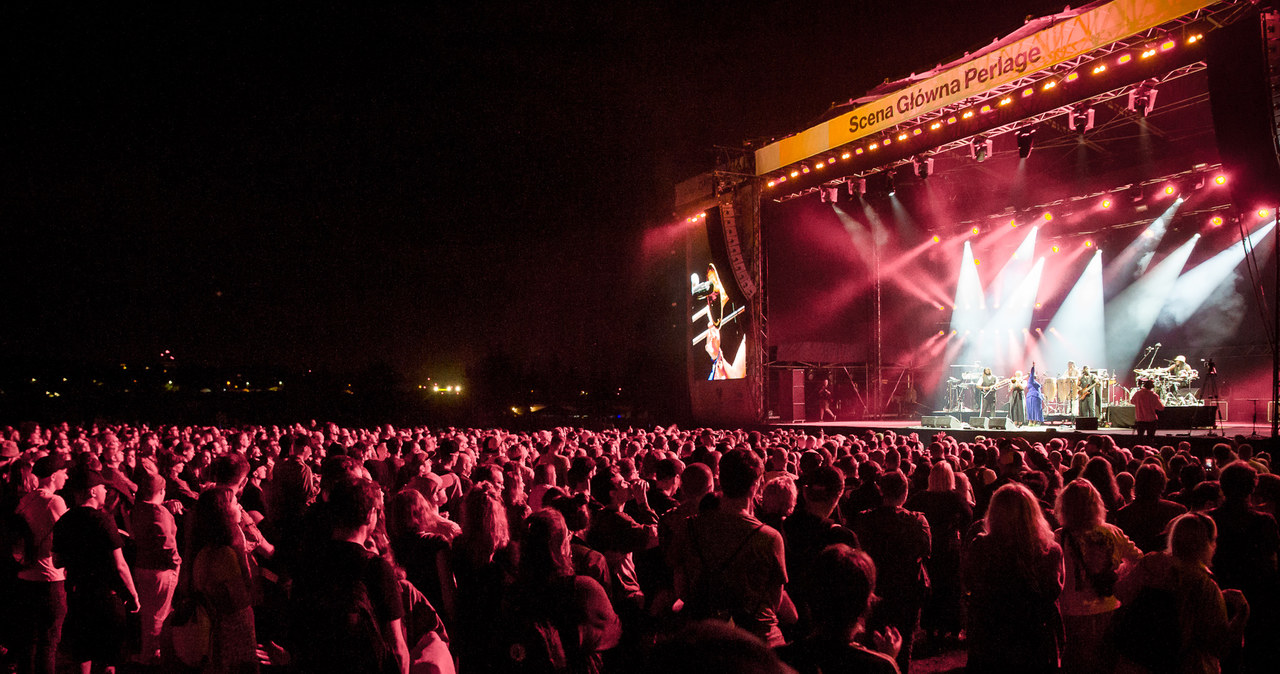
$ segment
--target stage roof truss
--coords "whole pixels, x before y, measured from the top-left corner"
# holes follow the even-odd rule
[[[994,138],[1027,127],[1048,122],[1067,113],[1078,106],[1086,107],[1100,104],[1128,96],[1130,92],[1142,87],[1158,86],[1166,82],[1202,71],[1207,67],[1203,61],[1197,61],[1159,76],[1128,84],[1095,96],[1072,102],[1051,110],[1024,118],[940,145],[915,155],[920,157],[937,155],[968,147],[975,137]],[[826,181],[821,185],[829,187],[843,184],[911,163],[912,158],[908,157]],[[774,201],[780,203],[815,193],[819,187],[815,186],[775,197]],[[1116,119],[1108,124],[1123,123],[1128,119]],[[899,131],[902,127],[895,127],[894,131]],[[1038,82],[1049,78],[1042,78]],[[911,124],[906,126],[919,126]]]
[[[842,153],[875,138],[893,138],[908,130],[932,124],[986,103],[996,102],[1005,96],[1028,87],[1041,86],[1050,81],[1061,82],[1070,74],[1089,64],[1121,52],[1153,47],[1172,37],[1184,38],[1205,33],[1232,23],[1251,9],[1251,3],[1222,2],[1198,10],[1158,26],[1099,47],[1074,58],[922,115],[905,120],[901,123],[827,151],[834,154]],[[915,156],[925,156],[950,151],[967,145],[977,135],[994,137],[1025,126],[1044,122],[1083,102],[1077,102],[1048,112],[1026,117],[1007,124],[932,148],[923,148]],[[1124,96],[1139,86],[1151,86],[1203,70],[1206,64],[1198,61],[1088,99],[1095,103]],[[889,162],[852,174],[861,177],[897,167],[909,162],[909,158]],[[791,169],[814,159],[810,158],[800,162],[794,162],[767,173],[786,173]],[[774,201],[785,201],[798,197],[799,192],[777,197]],[[840,179],[834,179],[824,184],[836,184]],[[765,174],[758,177],[763,180],[768,178]]]

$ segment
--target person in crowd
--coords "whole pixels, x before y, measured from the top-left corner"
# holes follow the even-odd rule
[[[677,596],[683,599],[686,617],[696,620],[711,618],[729,620],[772,646],[782,645],[783,641],[777,615],[787,578],[784,543],[780,534],[757,519],[752,512],[763,472],[763,461],[745,448],[728,451],[719,462],[722,497],[718,509],[700,514],[675,528],[675,557],[672,561]]]
[[[454,637],[461,668],[484,667],[489,662],[486,635],[493,618],[499,611],[505,590],[514,577],[517,550],[511,539],[504,506],[496,488],[492,484],[482,483],[469,492],[464,500],[461,534],[454,540],[452,559],[457,588],[457,629]]]
[[[144,472],[139,476],[137,498],[131,513],[132,530],[136,549],[136,560],[132,570],[139,596],[141,629],[140,662],[150,664],[158,661],[161,649],[160,638],[162,625],[169,614],[177,585],[181,563],[177,540],[177,525],[174,515],[165,504],[165,479],[158,474]]]
[[[1163,549],[1167,538],[1167,526],[1173,519],[1187,511],[1185,506],[1163,498],[1168,483],[1165,473],[1158,460],[1141,464],[1135,476],[1134,501],[1119,510],[1114,517],[1115,522],[1128,537],[1144,552],[1151,552]]]
[[[973,508],[956,488],[954,471],[949,461],[943,460],[932,465],[928,472],[927,490],[913,494],[904,506],[907,510],[924,514],[931,534],[931,551],[926,567],[930,581],[929,595],[922,613],[922,625],[929,636],[935,639],[957,639],[963,627],[962,620],[960,570],[962,541],[972,522]]]
[[[1223,589],[1239,589],[1252,607],[1252,616],[1246,636],[1245,659],[1251,670],[1265,671],[1279,665],[1273,642],[1278,621],[1280,580],[1278,580],[1277,556],[1280,551],[1280,532],[1273,516],[1253,508],[1250,500],[1258,484],[1257,470],[1246,461],[1236,460],[1221,469],[1219,483],[1223,497],[1222,504],[1208,513],[1217,527],[1218,541],[1212,564],[1215,579]]]
[[[868,554],[844,544],[837,543],[822,549],[809,570],[823,581],[823,591],[813,596],[810,605],[812,613],[812,631],[804,638],[777,650],[781,658],[801,674],[837,673],[896,674],[900,671],[895,661],[896,652],[901,646],[901,637],[892,626],[870,637],[874,650],[860,642],[865,638],[866,617],[876,592],[876,567]]]
[[[779,476],[767,481],[763,487],[757,513],[759,519],[778,531],[783,531],[784,520],[791,516],[795,509],[799,493],[793,476],[788,474]]]
[[[929,577],[925,566],[930,556],[932,541],[930,527],[924,514],[903,508],[908,496],[908,480],[899,470],[893,470],[882,475],[878,482],[884,504],[860,514],[852,525],[863,547],[875,562],[883,598],[872,617],[873,627],[877,630],[885,626],[892,626],[901,634],[902,644],[896,659],[899,667],[904,673],[909,671],[914,633],[919,624],[920,612],[929,587]]]
[[[648,482],[638,479],[630,482],[618,472],[600,472],[593,479],[592,497],[603,506],[593,514],[586,541],[591,548],[603,553],[610,567],[613,605],[628,625],[646,608],[646,602],[636,572],[634,554],[647,550],[657,545],[657,517],[647,505]],[[632,499],[639,506],[640,522],[627,514],[624,509]]]
[[[56,656],[67,608],[64,570],[54,564],[52,542],[55,525],[68,509],[62,497],[57,494],[67,482],[67,466],[58,456],[48,455],[36,460],[31,472],[38,481],[36,488],[22,497],[15,510],[23,525],[23,534],[19,558],[16,610],[21,614],[17,622],[18,632],[14,637],[14,657],[19,673],[36,672],[50,674],[54,673]]]
[[[295,623],[293,655],[301,672],[409,672],[409,651],[403,624],[404,608],[395,569],[389,562],[367,549],[371,535],[378,526],[381,495],[379,488],[368,478],[349,478],[336,481],[329,492],[330,538],[312,551],[308,564],[299,569],[293,593]]]
[[[216,672],[258,672],[257,644],[252,600],[253,590],[245,539],[240,529],[240,511],[235,493],[230,487],[220,486],[205,491],[196,504],[192,529],[189,535],[186,559],[190,560],[191,586],[203,599],[209,611],[213,628],[210,652],[210,670]]]
[[[1058,496],[1054,512],[1062,526],[1056,533],[1056,540],[1062,549],[1065,563],[1065,581],[1060,603],[1066,638],[1062,668],[1064,672],[1086,672],[1109,671],[1115,667],[1115,656],[1106,639],[1114,613],[1120,605],[1113,592],[1121,565],[1141,557],[1141,552],[1119,527],[1105,522],[1106,512],[1100,495],[1091,483],[1083,479],[1077,479],[1066,486]]]
[[[859,545],[856,533],[831,519],[844,489],[844,474],[834,466],[820,466],[808,472],[804,479],[804,505],[783,523],[785,550],[791,581],[788,585],[788,594],[795,604],[800,622],[795,629],[802,631],[810,625],[809,605],[816,595],[826,591],[825,578],[810,571],[819,554],[830,545],[843,544],[855,549]]]
[[[517,578],[504,607],[502,623],[509,634],[517,635],[492,650],[502,652],[516,662],[503,663],[511,669],[536,655],[536,649],[523,642],[519,637],[535,632],[535,625],[544,625],[543,629],[554,630],[563,649],[563,671],[594,673],[603,671],[603,652],[617,646],[622,633],[622,627],[603,588],[590,577],[575,574],[572,566],[569,531],[561,514],[552,508],[534,512],[528,519],[525,538],[522,545]]]
[[[1034,495],[1021,484],[1006,484],[993,493],[984,522],[983,531],[972,543],[964,565],[963,579],[970,595],[967,628],[968,672],[1056,672],[1059,668],[1064,636],[1058,601],[1064,582],[1063,553]]]
[[[406,577],[444,618],[446,625],[453,624],[456,619],[456,587],[452,566],[449,539],[431,531],[434,513],[429,502],[415,489],[405,489],[391,498],[386,505],[386,525],[388,538],[397,564],[405,571]]]
[[[52,553],[54,565],[66,569],[67,610],[62,642],[64,649],[83,674],[89,674],[96,662],[109,674],[122,662],[126,637],[126,613],[138,611],[139,602],[131,571],[124,558],[122,538],[108,515],[102,511],[107,495],[106,482],[98,471],[79,469],[70,475],[66,486],[73,495],[76,506],[65,513],[53,527]]]
[[[1117,622],[1115,633],[1122,671],[1177,672],[1181,674],[1209,674],[1221,672],[1221,660],[1240,644],[1249,616],[1248,602],[1238,590],[1221,590],[1209,570],[1217,538],[1217,528],[1212,518],[1201,513],[1189,512],[1172,521],[1166,550],[1147,554],[1126,570],[1117,583],[1116,594],[1126,609]]]

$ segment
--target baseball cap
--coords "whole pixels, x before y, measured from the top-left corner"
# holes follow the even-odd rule
[[[71,472],[68,480],[67,487],[74,491],[81,491],[90,489],[95,486],[107,484],[100,471],[82,468]]]
[[[47,455],[35,461],[32,472],[36,477],[42,479],[50,477],[60,470],[67,469],[67,463],[56,455]]]

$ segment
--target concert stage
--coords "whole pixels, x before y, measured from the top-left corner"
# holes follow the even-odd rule
[[[864,433],[868,431],[881,432],[891,430],[900,434],[916,432],[925,442],[939,431],[963,441],[971,441],[978,437],[1023,437],[1033,442],[1045,442],[1058,436],[1072,443],[1092,435],[1111,435],[1121,447],[1131,447],[1137,444],[1158,446],[1186,441],[1191,442],[1193,447],[1211,446],[1226,437],[1242,436],[1258,450],[1274,452],[1280,448],[1280,441],[1259,435],[1270,430],[1265,426],[1256,426],[1247,422],[1228,422],[1221,424],[1218,430],[1203,428],[1176,430],[1159,430],[1154,440],[1145,437],[1140,444],[1132,428],[1101,427],[1096,430],[1077,430],[1074,425],[1066,423],[1055,425],[1006,429],[956,428],[925,427],[920,419],[861,419],[824,422],[811,421],[787,423],[775,420],[770,426],[831,435],[840,434],[847,435]]]

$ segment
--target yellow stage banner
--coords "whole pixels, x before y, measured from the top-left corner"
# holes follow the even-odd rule
[[[1044,29],[1007,45],[954,66],[932,77],[868,103],[838,117],[757,150],[755,154],[757,175],[762,175],[1004,85],[1031,73],[1046,69],[1127,37],[1137,34],[1214,4],[1219,0],[1115,0]]]

